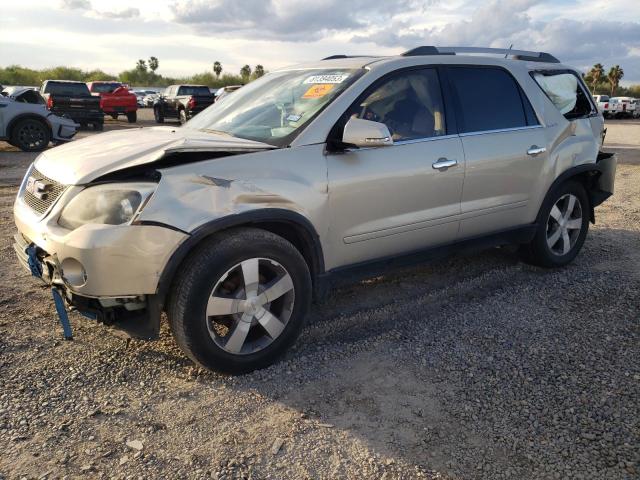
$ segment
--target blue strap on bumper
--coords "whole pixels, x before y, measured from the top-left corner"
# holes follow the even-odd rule
[[[62,324],[64,335],[65,340],[72,340],[73,338],[72,331],[67,312],[65,306],[64,301],[62,297],[56,288],[52,288],[52,293],[57,313],[61,324]]]
[[[28,264],[32,275],[41,279],[42,275],[42,266],[38,258],[37,259],[36,250],[32,243],[25,250],[25,252],[28,256]]]

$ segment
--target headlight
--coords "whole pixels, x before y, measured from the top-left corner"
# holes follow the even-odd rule
[[[105,184],[89,187],[77,194],[63,209],[58,221],[62,227],[72,230],[84,224],[99,224],[118,225],[130,222],[141,207],[154,191],[157,186],[157,183],[122,183],[118,184]]]

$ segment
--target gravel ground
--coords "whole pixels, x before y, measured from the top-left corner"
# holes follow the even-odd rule
[[[618,165],[616,195],[596,211],[597,219],[576,262],[562,270],[544,270],[520,264],[512,249],[495,249],[410,269],[335,290],[325,303],[315,306],[300,340],[283,361],[267,369],[240,377],[227,377],[197,369],[180,353],[165,327],[159,342],[126,341],[76,314],[70,316],[77,340],[64,342],[49,292],[38,286],[13,260],[11,207],[17,188],[0,186],[0,250],[6,266],[0,288],[0,478],[265,478],[588,479],[640,479],[640,211],[640,165]],[[13,153],[0,153],[0,165],[12,164]],[[11,177],[13,168],[0,168],[1,178]]]

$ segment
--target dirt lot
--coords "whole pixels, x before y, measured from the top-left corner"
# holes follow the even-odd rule
[[[597,220],[577,261],[566,269],[551,271],[525,266],[510,249],[495,249],[411,269],[339,289],[323,305],[316,305],[299,342],[281,363],[262,371],[233,379],[194,368],[177,349],[165,327],[160,342],[128,342],[76,314],[70,316],[77,340],[63,342],[50,295],[16,265],[11,245],[14,228],[10,212],[17,184],[32,156],[0,146],[0,250],[5,263],[0,290],[0,478],[261,478],[606,479],[640,478],[640,150],[634,122],[609,122],[609,133],[627,162],[618,166],[616,195],[596,211]],[[124,128],[128,125],[109,122],[107,128]]]

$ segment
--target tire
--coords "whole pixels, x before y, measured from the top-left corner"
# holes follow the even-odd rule
[[[31,152],[41,151],[46,149],[51,139],[51,133],[47,124],[40,120],[33,118],[27,118],[17,122],[17,123],[12,129],[10,143],[24,151]]]
[[[184,125],[187,121],[187,115],[185,109],[181,109],[179,112],[179,121],[181,125]]]
[[[532,241],[522,247],[521,252],[524,260],[528,263],[547,268],[555,268],[565,266],[575,259],[582,247],[589,229],[590,205],[588,197],[583,185],[576,181],[570,180],[560,185],[547,195],[539,213],[537,221],[538,229]]]
[[[213,236],[198,247],[184,262],[171,290],[167,312],[171,330],[178,345],[189,358],[205,368],[231,374],[240,374],[269,366],[291,346],[301,331],[311,298],[311,280],[308,267],[303,257],[292,244],[271,232],[252,228],[242,228]],[[248,272],[260,272],[252,276],[259,280],[245,285],[245,264]],[[251,298],[260,299],[253,304]],[[270,291],[274,298],[268,300]]]
[[[96,131],[102,131],[104,127],[103,122],[93,122],[93,129]]]
[[[163,122],[164,124],[164,117],[161,113],[159,108],[155,107],[157,108],[154,108],[154,116],[156,123],[162,124]]]
[[[114,114],[110,114],[110,115],[112,119],[117,120],[118,116],[118,114],[116,113]]]
[[[136,123],[137,119],[137,112],[135,111],[133,112],[128,112],[126,116],[127,116],[128,123]]]

